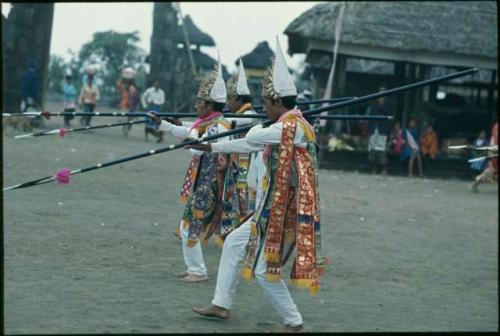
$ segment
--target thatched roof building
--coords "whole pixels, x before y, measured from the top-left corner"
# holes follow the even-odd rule
[[[261,98],[262,80],[268,67],[271,66],[271,59],[275,54],[268,44],[266,40],[258,43],[256,47],[249,53],[242,56],[243,61],[250,91],[253,98],[253,104],[261,104]],[[238,67],[240,62],[239,58],[234,62]]]
[[[211,36],[203,32],[196,26],[188,14],[184,18],[184,22],[189,40],[192,45],[201,46],[215,46],[215,42]],[[179,24],[176,34],[176,43],[184,44],[185,42],[183,31]]]
[[[384,60],[412,62],[437,65],[471,67],[476,66],[486,69],[497,69],[498,48],[497,39],[497,18],[496,1],[375,1],[373,2],[348,2],[342,27],[339,49],[339,53],[365,58],[369,52],[371,58]],[[338,1],[318,5],[305,12],[291,23],[285,31],[289,38],[289,54],[306,53],[313,49],[332,51],[335,25],[340,7]]]
[[[334,83],[334,95],[358,96],[376,91],[382,86],[393,87],[434,77],[466,68],[479,67],[480,73],[391,97],[396,101],[395,116],[404,124],[412,114],[422,121],[434,122],[439,133],[451,137],[457,134],[473,134],[480,129],[489,128],[495,112],[494,107],[498,98],[498,26],[496,1],[373,1],[347,1],[339,41]],[[317,5],[302,14],[289,24],[284,33],[289,37],[288,54],[306,54],[306,62],[312,90],[317,98],[323,96],[333,59],[332,54],[336,26],[342,2],[337,1]],[[454,113],[438,108],[444,104],[437,97],[438,90],[449,95],[462,95],[465,103],[459,111]],[[354,112],[364,112],[369,103],[351,108]],[[476,123],[470,123],[471,117]],[[451,123],[455,128],[451,132]]]
[[[274,53],[268,45],[267,40],[262,42],[258,43],[256,47],[249,53],[243,56],[242,57],[245,68],[254,69],[267,69],[271,64],[271,59],[274,55]],[[239,57],[234,64],[239,65]]]

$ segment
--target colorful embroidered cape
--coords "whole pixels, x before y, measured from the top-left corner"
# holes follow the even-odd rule
[[[201,239],[206,244],[211,235],[215,232],[219,231],[217,235],[221,236],[221,229],[220,225],[222,193],[228,158],[227,154],[205,153],[200,156],[194,156],[189,165],[181,192],[181,202],[186,204],[182,219],[184,228],[188,229],[188,246],[192,247]],[[227,129],[231,129],[229,123],[222,115],[216,117],[194,125],[200,135],[204,134],[211,135],[215,134],[217,124],[223,124]]]
[[[267,161],[267,172],[263,182],[264,197],[251,221],[251,234],[242,274],[245,279],[253,278],[256,262],[260,253],[265,253],[265,259],[267,263],[267,281],[279,281],[282,267],[288,260],[294,248],[298,247],[291,274],[292,283],[300,287],[308,287],[314,295],[319,289],[319,275],[322,271],[323,259],[320,254],[321,245],[320,232],[320,217],[318,183],[316,171],[316,146],[314,133],[305,120],[295,115],[290,115],[283,120],[283,127],[281,144],[271,146],[271,151]],[[307,142],[307,148],[302,148],[294,145],[295,132],[297,127],[301,127],[304,131]]]
[[[249,216],[254,209],[255,199],[255,193],[248,189],[247,178],[250,161],[250,154],[231,154],[226,173],[223,192],[224,196],[222,203],[220,239],[216,242],[222,243],[226,236],[234,229],[238,227],[243,223],[243,219]],[[240,107],[235,113],[240,114],[252,109],[252,106],[249,102]],[[234,136],[236,139],[245,137],[246,131]]]

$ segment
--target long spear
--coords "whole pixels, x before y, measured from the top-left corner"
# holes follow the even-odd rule
[[[60,137],[64,137],[67,133],[74,132],[90,130],[104,128],[115,127],[119,126],[136,124],[143,123],[147,122],[147,120],[140,120],[138,121],[131,121],[119,123],[113,123],[115,124],[110,123],[102,125],[92,126],[88,126],[77,128],[60,128],[47,131],[17,135],[13,138],[16,139],[35,137],[59,134]]]
[[[73,132],[84,131],[96,129],[116,127],[119,126],[137,124],[146,123],[148,120],[140,120],[136,121],[132,121],[119,123],[110,123],[102,125],[92,126],[87,126],[79,128],[60,128],[34,133],[30,133],[18,135],[15,136],[14,139],[18,139],[35,137],[51,135],[58,135],[62,138],[68,133]],[[368,120],[375,121],[392,120],[393,116],[377,115],[326,115],[324,116],[313,116],[320,119],[337,120]],[[251,116],[248,117],[252,118]]]
[[[70,175],[75,175],[133,160],[185,147],[189,145],[199,144],[203,142],[213,140],[246,131],[255,126],[251,125],[214,135],[202,137],[190,140],[174,145],[157,149],[153,149],[149,151],[134,155],[84,168],[73,170],[65,168],[58,172],[54,175],[4,188],[4,192],[10,190],[29,187],[50,182],[56,180],[60,183],[65,184],[69,183],[69,179]],[[316,108],[303,113],[303,117],[311,116],[326,111],[352,105],[402,92],[433,84],[439,82],[468,75],[477,71],[477,68],[470,69],[439,77],[383,91],[346,101],[327,106]],[[270,120],[261,124],[264,126],[274,123]]]
[[[108,113],[100,112],[95,112],[91,113],[87,112],[68,112],[58,111],[60,112],[34,111],[36,112],[14,113],[3,113],[2,115],[3,117],[16,116],[35,117],[41,115],[48,119],[52,116],[139,116],[134,114],[129,114],[132,112],[112,112]],[[340,97],[332,99],[320,100],[300,101],[296,102],[297,106],[314,104],[323,103],[338,102],[352,99],[357,97]],[[189,113],[185,114],[173,112],[167,112],[166,117],[178,117],[182,115],[184,117],[197,117],[197,113]],[[257,105],[252,107],[255,109],[262,109],[264,105]],[[227,115],[233,117],[241,117],[240,115],[236,116]],[[224,109],[223,112],[228,112],[228,109]]]

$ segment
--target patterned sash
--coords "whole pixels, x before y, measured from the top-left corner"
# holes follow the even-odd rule
[[[193,157],[189,165],[181,192],[181,200],[186,204],[183,216],[183,228],[188,229],[188,246],[192,247],[202,238],[204,243],[206,243],[211,234],[217,230],[220,216],[220,204],[222,193],[223,180],[227,165],[227,154],[205,153],[199,157]],[[222,123],[229,129],[229,124],[227,120],[219,115],[212,119],[207,120],[197,125],[198,134],[202,135],[206,132],[210,136],[210,127],[217,124]]]
[[[268,179],[263,182],[268,184],[264,199],[251,222],[251,234],[242,275],[247,279],[254,277],[254,270],[259,253],[265,253],[264,258],[267,262],[266,277],[268,281],[279,281],[282,267],[287,261],[296,246],[296,255],[291,274],[292,283],[300,287],[310,288],[310,292],[314,294],[319,290],[319,276],[323,261],[320,255],[320,229],[319,198],[317,186],[314,134],[310,134],[309,129],[300,118],[294,115],[289,115],[283,121],[282,139],[280,146],[272,146],[268,161]],[[294,140],[297,124],[303,129],[308,141],[308,145],[306,149],[294,146]],[[296,162],[297,180],[291,179],[292,174],[293,162]]]

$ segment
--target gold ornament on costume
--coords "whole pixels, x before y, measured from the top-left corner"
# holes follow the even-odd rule
[[[235,76],[232,76],[228,81],[226,85],[227,88],[227,92],[228,96],[236,97],[238,95],[237,90],[237,86],[238,78],[235,74]]]
[[[278,93],[274,90],[273,81],[273,72],[272,68],[274,64],[275,59],[274,55],[271,59],[271,65],[267,70],[263,80],[262,89],[262,96],[265,97],[270,98],[274,101],[278,99],[279,97]]]
[[[202,82],[200,85],[199,92],[198,90],[197,97],[198,99],[202,99],[208,101],[213,101],[210,97],[210,93],[215,82],[217,78],[218,72],[218,67],[215,63],[213,72],[204,80]]]

